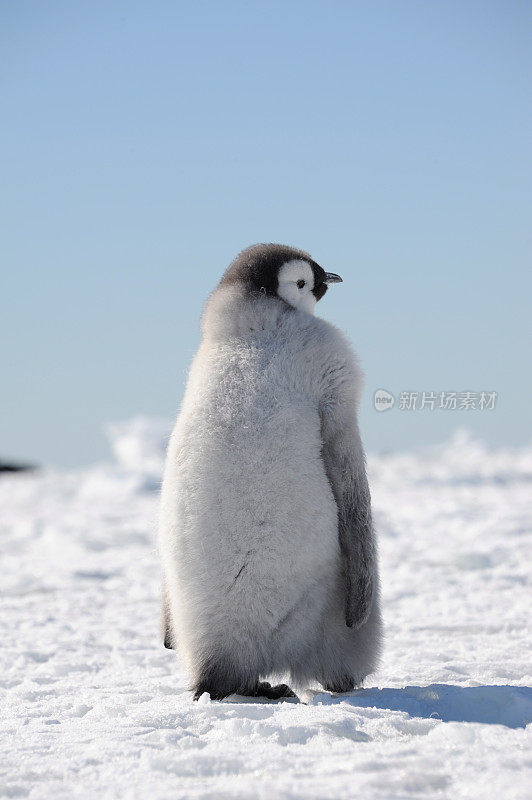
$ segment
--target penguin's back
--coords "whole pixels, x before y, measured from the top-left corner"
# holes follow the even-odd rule
[[[185,643],[204,635],[233,636],[237,630],[239,644],[251,637],[256,651],[258,631],[266,649],[268,636],[302,607],[306,624],[315,624],[339,570],[337,509],[321,456],[321,428],[319,408],[321,372],[309,358],[308,346],[321,322],[302,314],[284,314],[272,324],[222,336],[205,336],[191,369],[185,399],[170,442],[163,488],[161,543],[165,575],[177,588],[173,617],[178,628],[177,637]]]

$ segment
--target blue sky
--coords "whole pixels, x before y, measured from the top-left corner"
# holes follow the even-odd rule
[[[84,464],[107,455],[103,424],[139,413],[171,417],[177,412],[189,363],[199,340],[198,322],[204,300],[235,253],[257,240],[283,242],[308,250],[321,265],[345,277],[320,303],[316,312],[344,328],[360,353],[368,381],[360,418],[368,450],[381,451],[440,442],[463,425],[494,445],[530,441],[531,127],[530,108],[532,7],[528,2],[130,2],[19,2],[0,8],[1,153],[0,232],[2,338],[0,455],[63,466]],[[391,391],[496,390],[500,398],[495,412],[374,411],[371,395],[380,387]]]

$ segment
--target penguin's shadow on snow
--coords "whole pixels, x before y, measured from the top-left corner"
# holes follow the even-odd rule
[[[465,687],[443,684],[432,684],[427,686],[409,686],[404,688],[362,689],[346,694],[338,695],[319,692],[314,695],[312,704],[332,705],[346,703],[353,707],[368,707],[405,712],[412,717],[433,718],[448,722],[454,721],[504,725],[511,728],[525,727],[532,719],[532,688],[528,687],[503,685],[485,685],[473,687]]]

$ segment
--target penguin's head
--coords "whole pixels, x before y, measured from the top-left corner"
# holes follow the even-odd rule
[[[342,282],[342,278],[334,273],[328,273],[305,252],[289,246],[274,244],[257,244],[246,249],[240,253],[225,272],[220,285],[241,284],[244,289],[251,293],[260,293],[276,297],[298,310],[313,313],[316,302],[324,296],[330,283]]]

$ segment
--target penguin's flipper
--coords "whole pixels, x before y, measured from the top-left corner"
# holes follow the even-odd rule
[[[169,628],[170,627],[167,627],[164,636],[164,647],[167,649],[174,649],[173,642],[172,644],[171,632]]]
[[[328,402],[321,408],[322,430],[322,456],[327,475],[338,507],[338,530],[345,577],[345,620],[348,627],[357,629],[367,621],[372,608],[376,581],[377,561],[375,538],[372,521],[370,492],[367,480],[365,456],[358,428],[354,402],[346,402],[336,398],[335,402]]]
[[[345,571],[346,591],[345,620],[348,627],[357,629],[367,621],[371,611],[374,593],[374,581],[376,557],[375,539],[372,522],[370,495],[365,470],[356,475],[354,492],[350,498],[344,499],[339,516],[339,536]]]
[[[168,593],[165,584],[163,587],[163,593],[161,611],[161,620],[160,624],[161,636],[163,640],[165,649],[174,649],[169,606]]]

